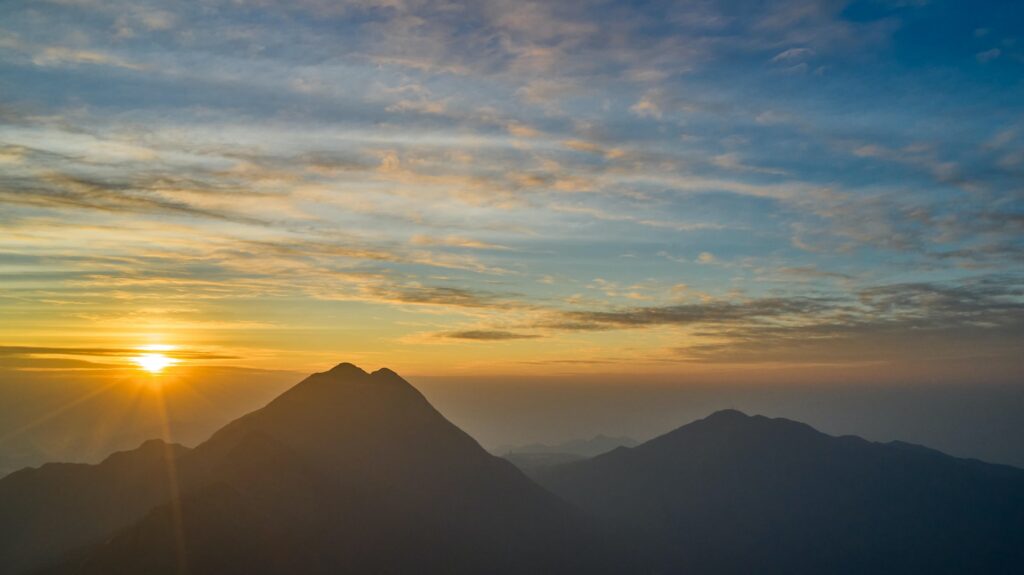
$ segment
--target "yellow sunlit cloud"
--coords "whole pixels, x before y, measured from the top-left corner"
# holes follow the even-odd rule
[[[148,344],[137,347],[140,350],[155,352],[170,351],[176,348],[175,346],[163,344]]]

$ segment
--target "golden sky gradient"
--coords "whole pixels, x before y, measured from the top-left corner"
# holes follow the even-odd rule
[[[1006,381],[1021,377],[1024,331],[1020,176],[1024,160],[1023,55],[995,5],[965,16],[919,3],[776,3],[755,15],[718,3],[697,3],[680,12],[670,3],[618,4],[612,14],[601,3],[269,2],[47,2],[5,2],[0,15],[0,368],[9,370],[133,368],[141,346],[172,346],[168,370],[220,366],[310,372],[344,360],[414,375],[634,374],[675,376],[680,381]]]

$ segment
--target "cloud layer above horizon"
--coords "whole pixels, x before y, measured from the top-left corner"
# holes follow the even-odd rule
[[[298,369],[350,358],[420,373],[503,373],[560,370],[695,372],[720,369],[846,370],[891,377],[1012,379],[1021,375],[1024,317],[1024,7],[1014,3],[862,0],[563,2],[404,0],[196,1],[17,0],[0,5],[0,337],[19,368],[84,349],[116,349],[157,341],[175,343],[199,360]]]

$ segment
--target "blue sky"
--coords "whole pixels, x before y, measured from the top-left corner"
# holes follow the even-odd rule
[[[84,348],[166,341],[246,365],[303,367],[344,352],[369,363],[384,358],[422,373],[558,369],[577,361],[606,370],[696,371],[731,368],[817,369],[854,367],[909,377],[970,377],[977,364],[992,378],[1021,373],[1024,201],[1024,8],[1019,3],[926,1],[638,2],[257,1],[135,2],[64,0],[3,3],[0,12],[0,265],[0,344],[45,346],[88,360]]]

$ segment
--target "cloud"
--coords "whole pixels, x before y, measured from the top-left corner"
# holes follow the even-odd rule
[[[799,266],[797,267],[790,267],[779,269],[778,272],[782,274],[804,279],[821,279],[844,280],[853,280],[852,276],[848,274],[821,270],[813,266]]]
[[[28,151],[28,149],[22,146],[0,146],[0,164],[20,164]]]
[[[513,136],[521,138],[535,138],[542,135],[540,131],[534,128],[524,124],[516,122],[511,122],[506,127],[507,131]]]
[[[108,66],[133,70],[144,70],[145,66],[131,62],[121,57],[101,52],[89,50],[81,50],[62,47],[45,47],[35,53],[32,57],[32,62],[38,66],[48,67],[52,66],[75,65],[85,64],[89,65]]]
[[[577,139],[563,140],[563,145],[572,150],[591,153],[603,153],[603,148],[599,145],[593,142]]]
[[[497,330],[467,330],[463,331],[458,331],[442,333],[440,337],[451,339],[478,341],[505,341],[510,340],[533,339],[540,337],[539,335]]]
[[[782,63],[791,64],[795,62],[800,62],[808,59],[814,55],[813,50],[806,48],[791,48],[775,55],[770,61],[774,63]]]
[[[696,259],[697,263],[708,264],[715,263],[717,260],[715,256],[709,252],[701,252]]]
[[[437,246],[484,250],[505,250],[509,249],[508,247],[460,236],[454,235],[439,237],[418,234],[410,238],[410,244],[418,246]]]
[[[710,301],[690,304],[563,312],[538,324],[542,329],[580,331],[674,327],[688,329],[688,344],[677,350],[691,361],[731,362],[784,362],[811,363],[819,361],[903,361],[952,355],[968,357],[1003,356],[1024,334],[1024,285],[1018,277],[989,276],[956,284],[912,283],[886,284],[859,289],[850,296],[770,297],[733,301]]]
[[[1002,53],[1002,50],[998,48],[993,48],[985,51],[979,52],[975,56],[979,63],[987,63],[999,58]]]
[[[124,359],[139,355],[143,351],[139,348],[123,347],[56,347],[34,346],[0,346],[0,357],[11,358],[51,358],[55,356],[88,357],[119,358]],[[163,354],[177,359],[190,360],[227,360],[239,359],[237,356],[186,349],[174,348],[160,351]]]
[[[784,124],[792,119],[786,114],[770,110],[766,110],[757,114],[755,118],[755,122],[760,125],[767,126],[782,124]]]
[[[415,99],[417,100],[401,100],[387,107],[386,110],[390,112],[400,113],[405,112],[411,112],[436,115],[441,115],[447,113],[447,106],[446,102],[439,100]]]
[[[50,173],[34,179],[16,177],[1,178],[0,199],[12,206],[16,205],[57,208],[74,208],[110,212],[134,212],[210,218],[259,225],[264,223],[260,220],[231,212],[205,209],[186,202],[164,197],[157,191],[167,183],[161,180],[131,182],[111,180],[99,180],[57,173]]]
[[[768,174],[785,175],[784,171],[775,169],[753,166],[742,162],[738,154],[730,152],[718,155],[711,158],[713,164],[721,168],[728,170],[739,171],[756,172]]]
[[[661,105],[658,101],[658,95],[655,93],[648,93],[635,102],[629,109],[631,113],[642,118],[646,118],[661,119],[663,114]]]
[[[577,330],[600,330],[675,325],[680,326],[713,323],[761,320],[778,317],[796,317],[812,315],[833,309],[831,300],[824,298],[797,297],[793,298],[767,298],[742,302],[731,302],[725,301],[691,304],[629,308],[621,310],[599,311],[566,311],[542,326],[556,329]]]
[[[455,287],[440,286],[398,285],[375,285],[368,289],[369,294],[380,301],[402,304],[433,305],[460,308],[483,308],[502,307],[515,305],[506,298],[494,293]]]

